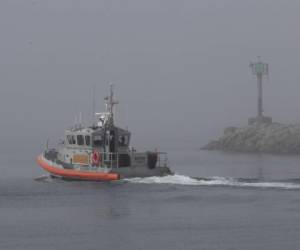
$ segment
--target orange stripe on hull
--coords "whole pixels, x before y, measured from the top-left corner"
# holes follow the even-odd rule
[[[45,170],[49,172],[54,175],[67,178],[74,179],[86,180],[95,181],[107,181],[118,180],[120,179],[120,175],[116,173],[110,173],[90,172],[86,172],[68,169],[62,169],[54,166],[50,166],[43,158],[41,155],[37,158],[37,163]]]

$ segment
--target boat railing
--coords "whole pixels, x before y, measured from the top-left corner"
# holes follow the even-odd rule
[[[119,153],[102,152],[101,153],[100,167],[104,167],[112,169],[113,168],[117,168],[119,165]]]
[[[165,152],[156,152],[158,157],[157,164],[158,167],[167,167],[168,165],[168,154]]]
[[[124,164],[124,159],[128,159],[129,163],[127,161],[125,165],[131,166],[130,162],[133,157],[134,156],[140,154],[138,153],[134,152],[126,153],[120,153],[102,152],[101,155],[100,166],[112,169],[113,168],[125,167]],[[166,152],[151,152],[152,154],[156,154],[157,156],[156,165],[154,166],[159,167],[167,167],[168,165],[168,156]],[[147,159],[147,154],[141,153],[142,154],[144,154],[145,158],[144,157],[145,161],[144,164],[147,165],[148,157]]]
[[[156,152],[158,151],[150,152],[141,152],[141,153],[134,151],[129,151],[131,152],[122,153],[116,152],[118,153],[102,152],[100,154],[101,156],[97,165],[91,165],[94,167],[102,167],[110,169],[116,168],[123,167],[131,166],[135,164],[140,164],[134,162],[139,156],[141,160],[140,163],[145,165],[146,166],[147,166],[149,162],[149,155],[153,155],[155,157],[156,155],[155,166],[156,167],[167,167],[168,165],[168,156],[166,152]],[[44,151],[42,155],[45,156],[43,157],[53,163],[58,161],[57,156],[57,151],[54,149],[51,149]]]

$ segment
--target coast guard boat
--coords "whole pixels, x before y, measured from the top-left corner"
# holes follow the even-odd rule
[[[66,130],[64,140],[59,144],[57,148],[47,149],[37,158],[37,163],[53,177],[60,177],[66,179],[96,181],[107,181],[118,180],[124,178],[140,177],[161,176],[173,174],[168,166],[167,153],[154,151],[138,152],[134,149],[130,147],[130,140],[131,134],[128,130],[115,126],[113,108],[118,102],[114,100],[113,86],[111,84],[110,89],[110,95],[105,98],[106,112],[100,113],[96,113],[97,122],[89,127],[85,127],[78,125]]]

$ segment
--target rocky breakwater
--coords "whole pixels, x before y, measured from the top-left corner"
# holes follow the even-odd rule
[[[212,141],[200,149],[207,150],[216,150],[238,152],[261,153],[284,154],[300,154],[300,124],[286,125],[277,123],[273,123],[265,124],[255,124],[244,127],[229,127],[224,130],[224,134],[217,140]]]

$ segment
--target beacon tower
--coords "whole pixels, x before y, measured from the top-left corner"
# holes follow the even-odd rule
[[[253,63],[251,61],[250,65],[249,65],[252,71],[252,74],[256,76],[257,80],[257,88],[258,92],[257,101],[257,116],[249,119],[248,121],[249,125],[256,124],[268,123],[272,123],[272,118],[270,117],[264,116],[263,101],[263,88],[262,84],[264,76],[268,76],[269,72],[269,66],[267,63],[263,63],[260,58],[261,57],[258,57],[258,61]]]

